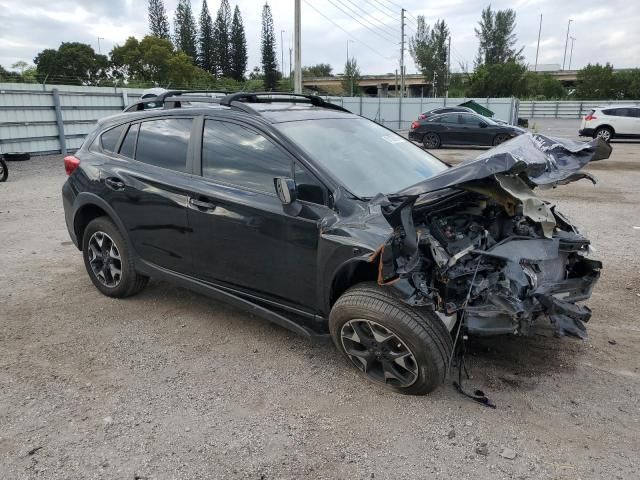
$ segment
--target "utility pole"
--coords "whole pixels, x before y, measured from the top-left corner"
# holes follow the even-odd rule
[[[436,98],[437,96],[437,85],[438,75],[436,71],[433,72],[432,87],[432,94],[433,98]]]
[[[281,65],[282,75],[283,79],[285,76],[285,72],[284,55],[283,32],[284,34],[285,30],[281,30]]]
[[[538,57],[540,42],[541,33],[542,19],[543,14],[540,14],[539,32],[538,37],[536,52],[535,64],[534,71],[536,71],[537,73]]]
[[[562,69],[564,72],[565,68],[566,57],[568,42],[569,38],[570,26],[572,19],[568,19],[568,24],[566,38],[564,53],[563,64]]]
[[[450,62],[451,58],[451,36],[450,34],[448,39],[447,60],[447,80],[445,98],[448,98],[450,82],[451,78]]]
[[[404,97],[405,91],[405,72],[404,61],[405,39],[405,10],[403,7],[401,10],[401,39],[400,62],[400,81],[401,97]]]
[[[295,58],[294,81],[294,92],[299,94],[302,93],[301,57],[301,0],[295,0],[294,17],[294,42]]]
[[[293,86],[292,84],[293,80],[292,73],[292,59],[293,49],[291,48],[291,44],[289,44],[289,83],[291,90],[293,90]]]
[[[347,39],[347,46],[346,44],[347,50],[347,62],[345,66],[346,67],[350,64],[349,47],[349,43],[354,41],[353,40]],[[353,97],[353,67],[350,73],[350,96]]]
[[[572,55],[574,46],[574,41],[575,43],[576,38],[572,36],[571,38],[570,36],[571,42],[570,57],[569,61],[569,65],[568,70],[571,70],[572,59]]]

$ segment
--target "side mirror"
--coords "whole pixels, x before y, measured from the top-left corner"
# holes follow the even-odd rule
[[[484,122],[480,122],[479,125],[480,128],[485,128],[489,125],[488,124]]]
[[[283,205],[289,205],[297,200],[297,192],[295,183],[293,179],[285,177],[275,177],[274,180],[275,189],[278,196]]]

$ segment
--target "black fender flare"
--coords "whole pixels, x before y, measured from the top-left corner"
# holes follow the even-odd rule
[[[126,227],[116,212],[110,204],[97,195],[89,192],[80,192],[74,201],[73,208],[74,213],[73,218],[73,223],[74,233],[78,236],[78,214],[85,206],[95,206],[103,210],[117,226],[128,244],[130,251],[135,252],[128,235]],[[81,249],[82,237],[77,239]]]

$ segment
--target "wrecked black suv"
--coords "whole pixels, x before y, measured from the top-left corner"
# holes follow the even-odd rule
[[[529,334],[539,318],[548,318],[555,332],[583,337],[590,310],[578,303],[589,298],[602,264],[588,258],[589,242],[569,219],[533,192],[536,187],[551,187],[590,176],[578,171],[590,161],[608,157],[611,148],[599,140],[586,143],[525,134],[452,168],[392,131],[311,95],[240,93],[217,98],[183,92],[169,92],[134,105],[128,112],[102,120],[77,153],[64,159],[69,178],[62,189],[66,221],[71,238],[83,254],[86,269],[94,285],[105,295],[124,298],[141,290],[152,276],[235,304],[306,336],[331,336],[337,348],[367,378],[404,394],[426,394],[444,380],[453,355],[453,338],[462,335]],[[164,107],[144,110],[148,101]]]

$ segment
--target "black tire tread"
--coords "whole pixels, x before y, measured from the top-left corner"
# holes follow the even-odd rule
[[[438,363],[437,368],[443,382],[446,378],[449,359],[453,348],[451,336],[444,324],[429,307],[412,307],[404,303],[390,288],[382,287],[372,282],[357,284],[345,292],[334,305],[334,309],[339,309],[343,307],[363,307],[374,310],[395,322],[402,323],[407,326],[419,341],[424,344],[426,348],[438,353],[437,358]],[[425,392],[409,392],[413,393],[427,393]]]
[[[106,295],[113,296],[117,298],[123,298],[137,294],[147,285],[149,278],[145,276],[141,275],[136,272],[133,257],[130,253],[130,249],[129,244],[112,220],[107,216],[101,216],[90,221],[84,231],[86,237],[93,226],[102,224],[100,228],[114,238],[122,255],[126,261],[126,268],[127,274],[133,276],[132,280],[128,281],[128,288],[114,294],[108,293],[99,288],[100,291]],[[85,246],[85,240],[83,237],[83,251]],[[89,273],[90,277],[93,274]]]

